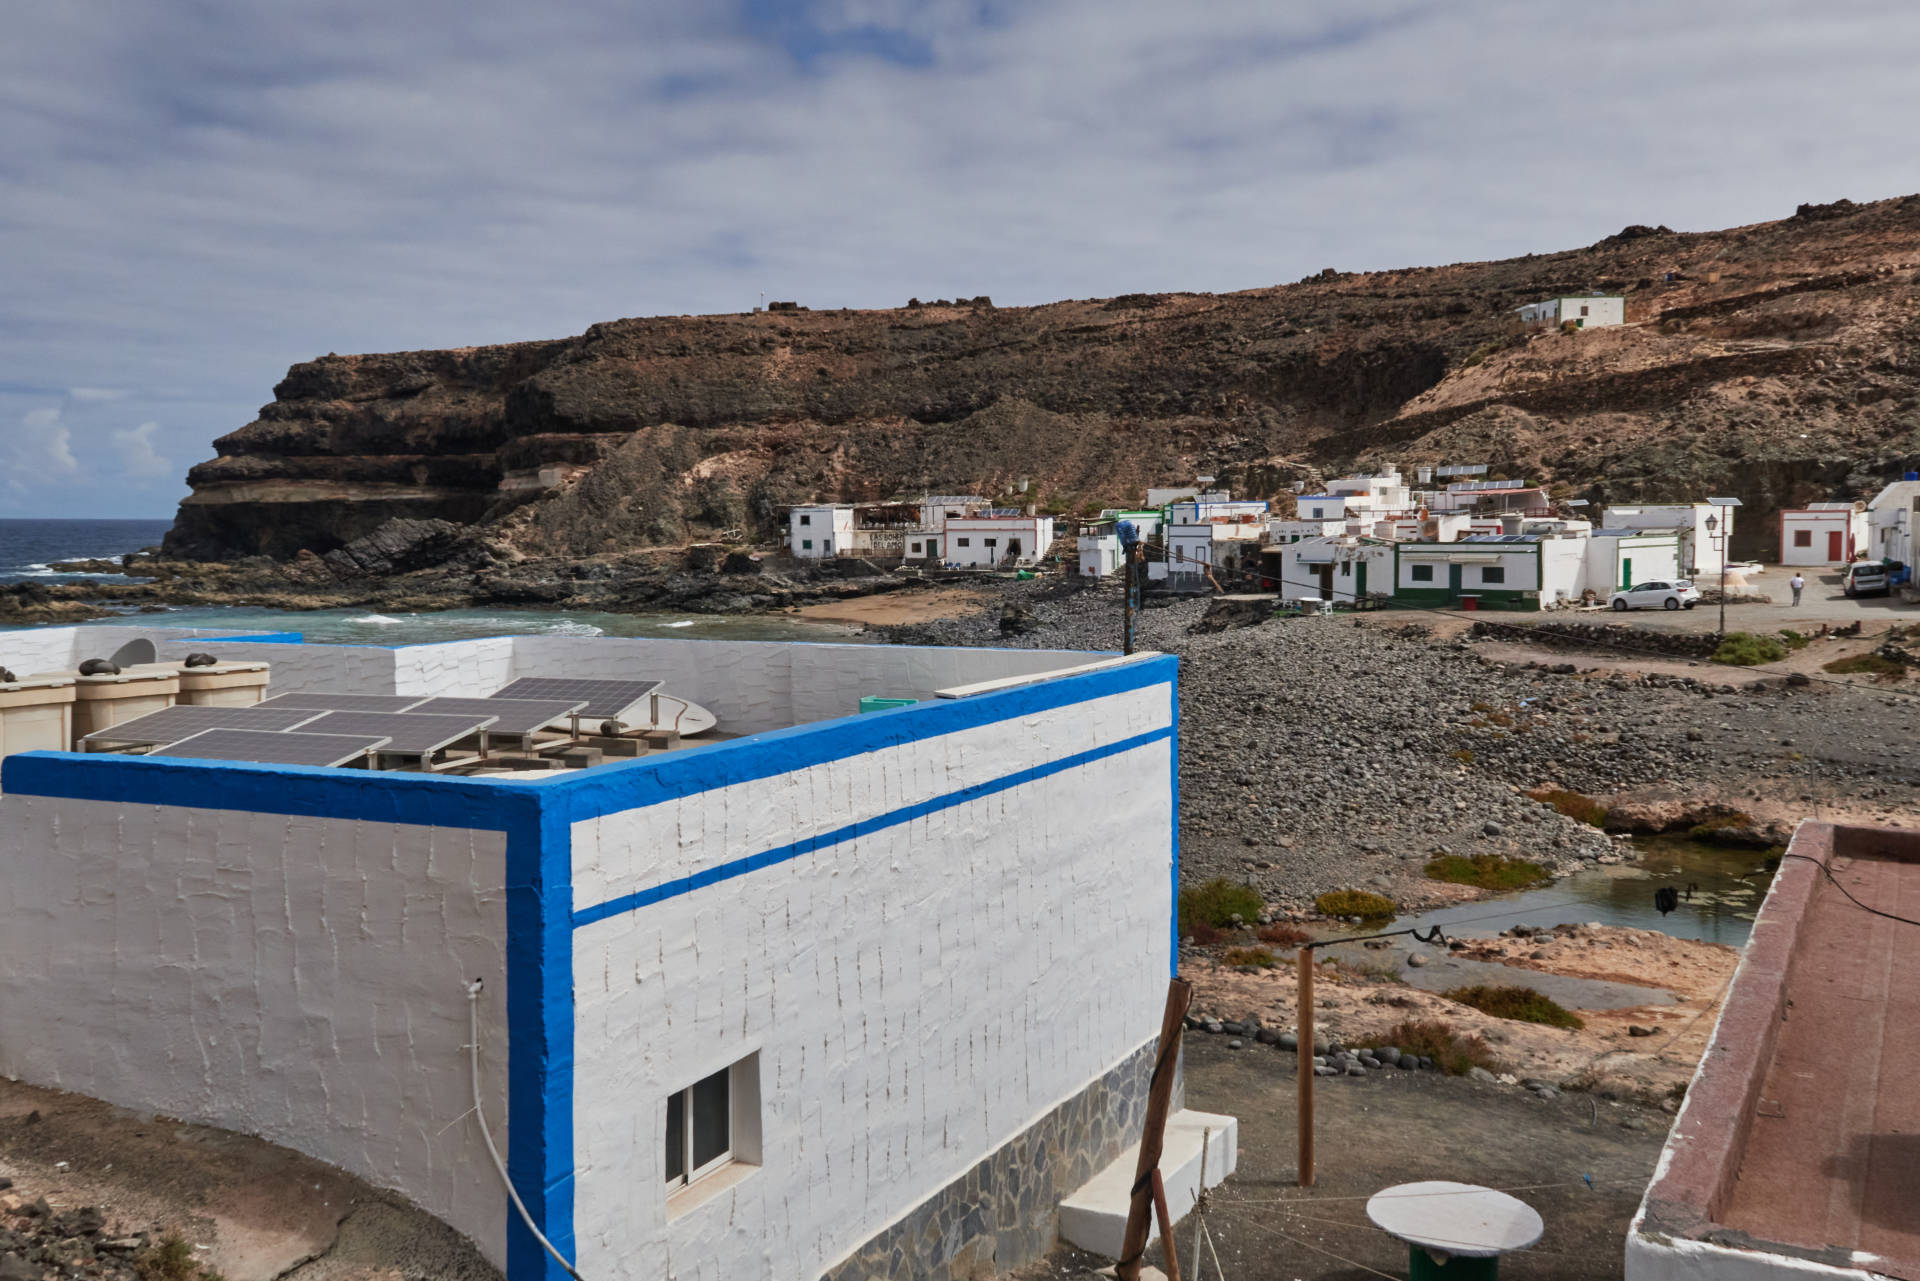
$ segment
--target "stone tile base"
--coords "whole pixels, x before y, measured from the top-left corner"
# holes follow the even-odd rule
[[[1042,1256],[1056,1244],[1057,1204],[1140,1138],[1156,1044],[1150,1042],[893,1225],[823,1275],[822,1281],[983,1281]],[[1173,1110],[1183,1107],[1183,1081],[1176,1080]]]

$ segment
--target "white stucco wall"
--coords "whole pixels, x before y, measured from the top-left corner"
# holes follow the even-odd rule
[[[576,1262],[586,1276],[714,1281],[784,1281],[817,1275],[1155,1036],[1169,962],[1171,746],[1163,739],[869,832],[576,930]],[[1171,688],[1163,684],[917,741],[572,825],[577,910],[1038,766],[1171,725]],[[666,1096],[756,1051],[761,1079],[763,1162],[723,1191],[670,1219],[661,1163]]]
[[[517,643],[528,638],[498,637],[434,644],[408,646],[395,651],[394,693],[453,697],[489,696],[515,679]],[[547,675],[567,674],[549,671]]]
[[[482,1059],[491,1122],[504,1151],[507,1055],[503,836],[493,831],[10,795],[0,799],[0,1073],[128,1106],[261,1135],[400,1191],[474,1239],[497,1263],[504,1255],[503,1193],[472,1122],[459,1120],[470,1108],[466,982],[484,977]]]
[[[68,669],[89,658],[111,656],[120,646],[140,637],[154,641],[158,652],[167,654],[171,645],[182,654],[205,646],[185,643],[196,638],[207,639],[233,633],[233,629],[207,629],[128,626],[102,624],[85,626],[0,628],[0,664],[23,676],[33,672]]]

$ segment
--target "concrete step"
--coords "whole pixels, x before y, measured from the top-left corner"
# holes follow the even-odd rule
[[[1212,1189],[1234,1172],[1237,1162],[1237,1120],[1232,1117],[1183,1109],[1167,1119],[1159,1167],[1172,1220],[1179,1223],[1194,1206],[1199,1191],[1202,1139],[1207,1134],[1206,1185]],[[1059,1237],[1083,1249],[1111,1258],[1118,1258],[1122,1250],[1134,1176],[1140,1157],[1139,1144],[1135,1144],[1059,1204]],[[1158,1236],[1157,1226],[1150,1218],[1149,1241]]]

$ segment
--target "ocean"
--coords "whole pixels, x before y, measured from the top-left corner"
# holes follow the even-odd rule
[[[837,642],[857,642],[873,639],[848,626],[772,616],[730,616],[679,614],[617,614],[491,607],[423,613],[386,614],[364,608],[307,611],[276,611],[246,607],[184,606],[157,612],[129,611],[128,616],[94,620],[106,624],[148,623],[157,626],[233,629],[243,633],[297,631],[310,641],[336,644],[399,645],[511,634],[557,634]],[[33,581],[48,583],[125,582],[124,576],[56,574],[48,566],[61,560],[111,558],[158,544],[171,524],[166,520],[36,520],[0,519],[0,584]]]

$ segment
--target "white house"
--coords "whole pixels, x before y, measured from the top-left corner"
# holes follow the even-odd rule
[[[991,502],[982,496],[972,495],[926,495],[917,500],[920,513],[920,524],[922,529],[938,533],[944,530],[947,520],[953,517],[970,515],[991,509]]]
[[[1261,536],[1270,506],[1265,500],[1198,499],[1173,503],[1166,508],[1169,527],[1208,525],[1216,527],[1218,538],[1222,540],[1257,539]]]
[[[1610,593],[1641,583],[1684,577],[1681,567],[1680,534],[1671,530],[1640,530],[1628,528],[1601,528],[1592,531],[1586,542],[1587,553],[1585,587],[1590,588],[1603,602]]]
[[[1623,297],[1594,294],[1553,298],[1526,305],[1515,310],[1520,323],[1529,327],[1555,327],[1569,322],[1578,328],[1592,328],[1625,324]]]
[[[1078,573],[1085,577],[1100,578],[1118,571],[1124,562],[1121,544],[1117,533],[1108,525],[1102,524],[1083,532],[1077,537]]]
[[[1614,504],[1603,509],[1602,528],[1676,532],[1680,538],[1678,569],[1667,574],[1696,578],[1718,577],[1733,533],[1736,508],[1698,502],[1671,504]],[[1711,517],[1717,525],[1710,532],[1707,523]],[[1660,576],[1642,573],[1641,581]]]
[[[1267,522],[1264,541],[1270,545],[1294,543],[1313,538],[1336,537],[1347,532],[1347,521],[1343,518],[1319,519],[1271,520]]]
[[[1326,495],[1345,498],[1348,517],[1363,516],[1375,519],[1407,513],[1413,509],[1412,491],[1396,468],[1389,467],[1381,472],[1348,476],[1328,482],[1325,487]],[[1303,498],[1301,502],[1318,501]]]
[[[856,510],[850,505],[812,505],[792,507],[789,514],[789,543],[791,555],[800,559],[828,558],[852,549]]]
[[[1868,504],[1869,528],[1869,545],[1865,550],[1869,558],[1896,561],[1910,566],[1915,561],[1914,530],[1920,523],[1920,473],[1907,472],[1902,480],[1888,484]]]
[[[1824,502],[1797,509],[1783,509],[1780,515],[1780,565],[1809,567],[1843,566],[1865,552],[1870,544],[1868,514],[1860,503]]]
[[[1053,540],[1053,517],[1015,513],[948,517],[945,528],[943,554],[944,564],[966,568],[991,568],[1034,564],[1048,552]]]
[[[1267,584],[1285,601],[1316,600],[1352,604],[1363,600],[1371,593],[1389,594],[1392,590],[1394,547],[1387,541],[1347,535],[1313,538],[1269,548],[1264,558],[1270,568],[1266,572],[1278,581]]]
[[[274,694],[473,695],[531,676],[662,681],[713,712],[726,739],[584,768],[498,778],[100,753],[23,752],[0,764],[0,1073],[128,1107],[265,1136],[399,1193],[464,1232],[510,1281],[565,1281],[508,1199],[474,1110],[488,1123],[534,1226],[581,1275],[599,1281],[931,1278],[1020,1267],[1054,1244],[1055,1207],[1139,1136],[1168,974],[1176,962],[1176,662],[1170,656],[539,635],[395,648],[194,639],[189,647],[272,664]],[[854,715],[864,693],[917,699],[893,710]],[[1231,1119],[1216,1119],[1216,1160],[1231,1163]]]
[[[1538,610],[1579,600],[1585,588],[1589,539],[1584,529],[1559,532],[1472,534],[1451,543],[1396,543],[1392,591],[1396,604],[1448,607],[1458,605],[1481,609]]]

